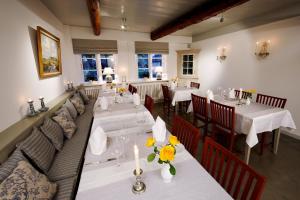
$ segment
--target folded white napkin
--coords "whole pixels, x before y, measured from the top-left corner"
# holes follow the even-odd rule
[[[230,89],[229,87],[229,95],[228,95],[230,99],[234,99],[235,97],[235,92],[234,88]]]
[[[139,106],[140,104],[140,98],[139,94],[135,93],[133,95],[133,101],[134,105]]]
[[[176,83],[172,81],[170,86],[172,91],[173,90],[176,88]]]
[[[100,100],[100,105],[102,110],[107,110],[108,108],[108,101],[106,97],[102,97]]]
[[[208,103],[211,101],[209,100],[214,100],[214,95],[212,91],[211,90],[207,90],[206,95]]]
[[[158,116],[155,123],[152,127],[153,136],[157,142],[164,142],[166,138],[166,126],[164,121]]]
[[[90,137],[89,142],[90,149],[92,154],[97,155],[99,155],[105,152],[107,148],[107,136],[103,129],[99,126],[92,132],[92,133]]]

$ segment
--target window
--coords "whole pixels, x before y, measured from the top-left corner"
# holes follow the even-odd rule
[[[190,55],[183,55],[182,64],[182,71],[183,69],[182,74],[185,75],[193,75],[194,71],[193,73],[193,56],[192,54]]]
[[[163,58],[162,54],[137,54],[138,64],[138,78],[156,78],[157,74],[156,69],[158,67],[163,67]]]
[[[82,62],[84,78],[84,81],[87,82],[91,80],[94,81],[98,81],[98,73],[97,69],[96,58],[95,54],[83,54],[82,57]]]
[[[115,63],[115,55],[113,54],[83,54],[81,55],[83,71],[84,78],[84,82],[94,81],[98,81],[99,79],[99,73],[101,76],[101,72],[103,73],[104,68],[109,67],[110,67],[113,69],[114,69]],[[112,76],[113,80],[115,79],[115,75],[113,73]],[[102,75],[103,80],[105,80],[105,76],[107,75]]]
[[[103,72],[106,67],[112,67],[110,68],[114,69],[114,55],[112,54],[100,54],[100,60],[102,72],[103,74]],[[112,76],[111,74],[113,81],[115,78],[114,74],[113,73]],[[106,75],[102,75],[103,79],[104,81],[106,76]]]

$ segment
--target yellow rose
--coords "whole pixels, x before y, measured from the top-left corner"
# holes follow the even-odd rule
[[[163,161],[170,161],[174,160],[174,155],[175,151],[174,147],[173,147],[169,145],[168,146],[164,146],[160,151],[160,160]]]
[[[172,135],[169,137],[169,143],[174,146],[180,143],[180,142],[177,138],[176,136]]]
[[[147,147],[152,147],[155,143],[156,142],[154,138],[148,138],[146,144]]]

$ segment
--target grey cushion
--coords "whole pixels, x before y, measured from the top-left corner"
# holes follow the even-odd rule
[[[56,149],[60,151],[62,149],[64,140],[64,136],[62,128],[55,122],[49,118],[47,117],[44,122],[43,124],[40,128],[45,135],[52,143]]]
[[[27,160],[24,156],[22,152],[21,152],[19,148],[17,148],[12,154],[0,167],[0,183],[10,175],[17,166],[19,161]]]
[[[56,200],[69,200],[73,199],[74,193],[73,191],[76,185],[76,181],[77,181],[76,177],[70,177],[56,182],[58,186],[58,190],[54,198]]]
[[[49,140],[35,127],[34,128],[30,136],[26,139],[20,144],[20,149],[38,166],[43,172],[47,172],[51,165],[55,154],[55,148]]]
[[[63,108],[56,112],[57,114],[57,116],[54,116],[53,119],[56,122],[60,125],[64,132],[64,134],[69,140],[72,137],[75,132],[77,127],[73,120],[68,111],[64,106]]]
[[[76,109],[79,114],[82,115],[85,111],[85,107],[82,99],[78,93],[75,93],[71,99],[70,97],[70,100]]]
[[[76,119],[78,114],[76,109],[72,103],[71,103],[69,99],[68,98],[63,106],[64,108],[65,106],[68,110],[71,116],[74,120]]]
[[[82,162],[82,156],[85,150],[85,145],[88,139],[89,131],[91,126],[93,115],[93,103],[86,106],[87,110],[84,115],[79,116],[76,121],[78,128],[75,135],[69,140],[66,140],[62,151],[57,154],[50,169],[48,173],[47,173],[50,180],[53,181],[61,180],[78,174],[79,170],[80,163]]]
[[[89,104],[89,100],[90,101],[88,96],[86,94],[84,89],[80,89],[79,91],[78,89],[78,92],[82,98],[82,99],[84,103],[85,104]]]

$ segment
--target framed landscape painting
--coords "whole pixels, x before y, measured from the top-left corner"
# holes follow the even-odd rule
[[[59,75],[62,73],[61,58],[61,56],[60,39],[54,35],[50,33],[41,27],[39,25],[37,28],[37,40],[38,48],[39,70],[39,74],[40,78],[46,78]]]

